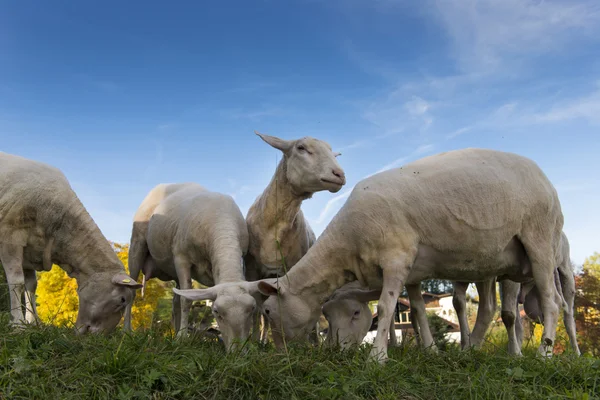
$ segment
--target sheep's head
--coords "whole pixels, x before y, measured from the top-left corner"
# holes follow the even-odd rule
[[[173,289],[176,294],[191,300],[213,300],[212,312],[216,320],[227,350],[231,351],[235,350],[240,343],[245,341],[249,337],[255,311],[256,311],[256,301],[253,295],[257,293],[256,284],[249,282],[236,282],[232,283],[222,283],[206,289],[189,289],[183,290],[177,289]]]
[[[277,285],[273,279],[258,281],[258,290],[264,295],[269,297],[264,302],[262,306],[262,312],[268,319],[271,326],[271,331],[274,342],[277,347],[283,347],[284,341],[302,341],[307,340],[310,332],[318,320],[320,315],[320,308],[318,304],[311,304],[309,299],[295,295],[281,285]]]
[[[133,301],[133,291],[143,286],[128,275],[123,272],[115,274],[105,273],[98,273],[91,276],[78,288],[79,304],[79,309],[76,324],[77,332],[81,334],[89,332],[94,333],[109,333],[114,330],[121,318],[127,305]]]
[[[261,134],[255,131],[265,142],[284,153],[286,168],[286,176],[289,182],[297,193],[311,193],[327,190],[333,193],[338,192],[346,183],[345,173],[335,158],[342,153],[334,153],[328,143],[311,137],[306,137],[295,140],[285,140],[272,136]]]
[[[329,325],[327,337],[325,344],[329,346],[339,345],[343,348],[348,348],[354,345],[359,345],[367,334],[372,323],[372,314],[367,302],[362,302],[355,298],[350,297],[348,298],[332,298],[323,305],[322,310],[324,315],[327,320]]]

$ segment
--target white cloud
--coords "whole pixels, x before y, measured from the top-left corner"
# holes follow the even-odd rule
[[[584,119],[596,123],[600,123],[600,90],[596,90],[595,92],[581,97],[560,102],[561,103],[555,105],[550,109],[544,112],[537,113],[532,116],[532,122],[543,123],[549,123],[577,119]]]
[[[474,128],[471,126],[467,126],[456,130],[452,132],[446,136],[446,139],[451,139],[459,136],[463,134],[468,132]]]
[[[477,71],[486,73],[497,72],[511,72],[504,69],[508,63],[514,68],[520,63],[535,56],[559,51],[567,45],[575,38],[587,36],[593,39],[600,26],[600,3],[595,0],[548,1],[528,0],[465,0],[459,1],[435,0],[435,7],[429,7],[441,22],[452,39],[453,47],[459,67],[465,72]]]
[[[409,113],[409,114],[413,115],[418,116],[425,114],[429,110],[431,106],[428,102],[421,98],[417,96],[413,96],[411,100],[405,103],[405,107]]]

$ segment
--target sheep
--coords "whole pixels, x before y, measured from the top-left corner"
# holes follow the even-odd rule
[[[246,279],[250,281],[279,276],[285,273],[283,262],[288,270],[295,265],[315,242],[316,237],[301,209],[302,202],[312,197],[315,192],[327,190],[332,193],[338,192],[346,183],[345,174],[335,158],[342,153],[334,153],[328,143],[308,136],[297,140],[286,140],[254,131],[267,144],[283,152],[283,157],[279,163],[272,179],[269,184],[248,210],[246,218],[249,236],[249,247],[246,259]],[[254,338],[258,340],[260,312],[257,312],[254,328]],[[268,320],[264,319],[263,341],[268,331]],[[257,295],[257,302],[261,303],[262,297]]]
[[[260,280],[258,288],[267,297],[261,308],[269,319],[275,344],[281,347],[284,338],[291,340],[300,338],[319,316],[320,306],[331,293],[348,282],[358,280],[363,286],[382,289],[378,304],[379,326],[370,357],[382,363],[387,360],[387,335],[397,300],[410,272],[416,282],[431,278],[479,282],[496,277],[521,282],[532,277],[540,293],[541,308],[545,323],[542,342],[538,350],[543,356],[551,356],[554,342],[560,298],[553,281],[554,258],[564,221],[557,192],[545,174],[532,160],[516,154],[486,149],[467,148],[426,157],[401,167],[376,174],[360,181],[323,233],[302,259],[276,285]]]
[[[39,320],[35,306],[35,293],[37,285],[36,271],[49,271],[54,263],[66,271],[69,276],[76,279],[78,287],[79,307],[75,325],[77,333],[110,333],[121,320],[125,307],[132,302],[135,289],[141,287],[128,275],[113,249],[76,195],[64,174],[58,169],[47,164],[7,153],[0,153],[0,260],[4,268],[10,292],[11,314],[11,324],[18,327]],[[25,290],[26,316],[22,311],[22,297]]]
[[[209,299],[213,301],[212,309],[227,349],[232,350],[238,347],[234,340],[245,340],[249,335],[256,306],[254,296],[257,291],[257,284],[244,281],[243,259],[248,247],[248,231],[241,211],[231,196],[210,191],[197,183],[159,184],[153,188],[142,202],[134,217],[129,254],[131,276],[137,280],[141,271],[145,281],[153,278],[176,282],[173,299],[173,324],[179,338],[188,332],[190,306],[192,301]],[[131,307],[128,307],[125,319],[125,330],[131,330]],[[211,288],[206,289],[192,289],[192,278]]]
[[[340,344],[342,348],[361,343],[373,322],[368,303],[380,297],[381,290],[370,291],[352,282],[337,290],[321,308],[329,324],[328,336],[325,344],[332,345]],[[521,299],[527,316],[534,321],[543,323],[538,290],[532,282],[518,283],[505,279],[500,282],[502,299],[502,319],[508,334],[508,354],[521,355],[521,348],[523,333],[517,305],[517,297]],[[453,304],[457,313],[461,334],[461,348],[480,348],[496,308],[495,284],[497,279],[492,279],[476,283],[480,297],[477,319],[472,334],[469,333],[466,311],[466,292],[469,282],[453,282]],[[564,322],[571,345],[576,355],[580,355],[577,339],[573,310],[575,291],[574,273],[569,258],[570,249],[567,238],[563,231],[556,263],[555,284],[567,305],[564,309]],[[390,328],[390,344],[395,345],[394,321]],[[419,332],[419,327],[414,318],[412,321],[415,332]],[[411,297],[411,312],[416,308]],[[429,327],[425,326],[426,331],[429,335]]]
[[[326,344],[330,346],[339,345],[344,348],[360,344],[368,332],[372,324],[372,315],[368,306],[368,302],[376,300],[381,297],[381,290],[370,290],[361,286],[356,281],[345,285],[333,293],[322,306],[323,313],[329,324]],[[421,282],[413,282],[409,274],[406,285],[409,297],[411,312],[411,323],[418,338],[425,348],[436,350],[432,335],[428,324],[421,326],[417,323],[421,312],[426,317],[425,306],[420,293]],[[485,296],[490,290],[490,285],[495,284],[495,279],[477,282],[481,305],[478,313],[473,336],[477,337],[474,346],[479,347],[489,324],[492,320],[495,308],[495,296]],[[469,329],[467,320],[465,295],[469,283],[459,282],[453,282],[454,288],[453,302],[458,318],[461,331],[461,345],[463,349],[469,347]],[[396,342],[395,325],[393,318],[390,327],[390,345],[394,346]],[[459,297],[463,301],[456,302]]]

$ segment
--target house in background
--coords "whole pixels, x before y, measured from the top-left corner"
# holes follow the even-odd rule
[[[425,304],[426,312],[433,312],[441,318],[447,323],[448,331],[446,335],[447,339],[451,342],[460,342],[460,331],[456,314],[452,302],[452,294],[441,294],[439,295],[426,292],[422,294]],[[400,297],[397,304],[394,317],[396,334],[398,341],[402,340],[403,335],[414,335],[414,332],[411,321],[410,301],[406,298]],[[369,331],[362,342],[372,343],[377,333],[378,320],[377,311],[373,316],[373,321]]]

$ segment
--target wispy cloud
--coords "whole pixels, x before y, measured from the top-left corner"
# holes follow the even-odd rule
[[[379,137],[386,137],[406,132],[412,133],[425,130],[433,123],[434,118],[431,113],[432,103],[425,100],[421,97],[396,88],[382,95],[363,107],[362,117],[369,122],[379,128]]]
[[[315,224],[319,225],[323,223],[327,218],[329,216],[330,212],[335,205],[339,203],[343,200],[349,197],[353,189],[354,188],[347,190],[329,200],[324,207],[320,213],[318,218],[316,219]]]
[[[451,38],[458,65],[464,72],[513,72],[521,63],[532,60],[535,56],[559,51],[575,37],[586,36],[591,39],[598,33],[600,26],[600,3],[595,0],[550,1],[514,0],[497,1],[493,0],[469,0],[457,2],[442,0],[434,0],[435,7],[429,7],[445,28]],[[505,69],[508,64],[511,68]]]
[[[432,144],[427,144],[429,145],[424,145],[420,146],[408,155],[394,160],[378,170],[375,174],[379,173],[386,171],[390,169],[395,168],[416,157],[431,152],[436,146]],[[367,175],[372,177],[373,174]]]
[[[467,126],[458,129],[452,132],[446,136],[446,139],[452,139],[464,134],[468,132],[474,128],[471,126]]]
[[[577,119],[584,119],[594,123],[600,123],[600,89],[597,89],[596,91],[588,95],[581,96],[581,97],[560,102],[547,111],[536,113],[532,117],[533,122],[544,123],[549,123]]]

